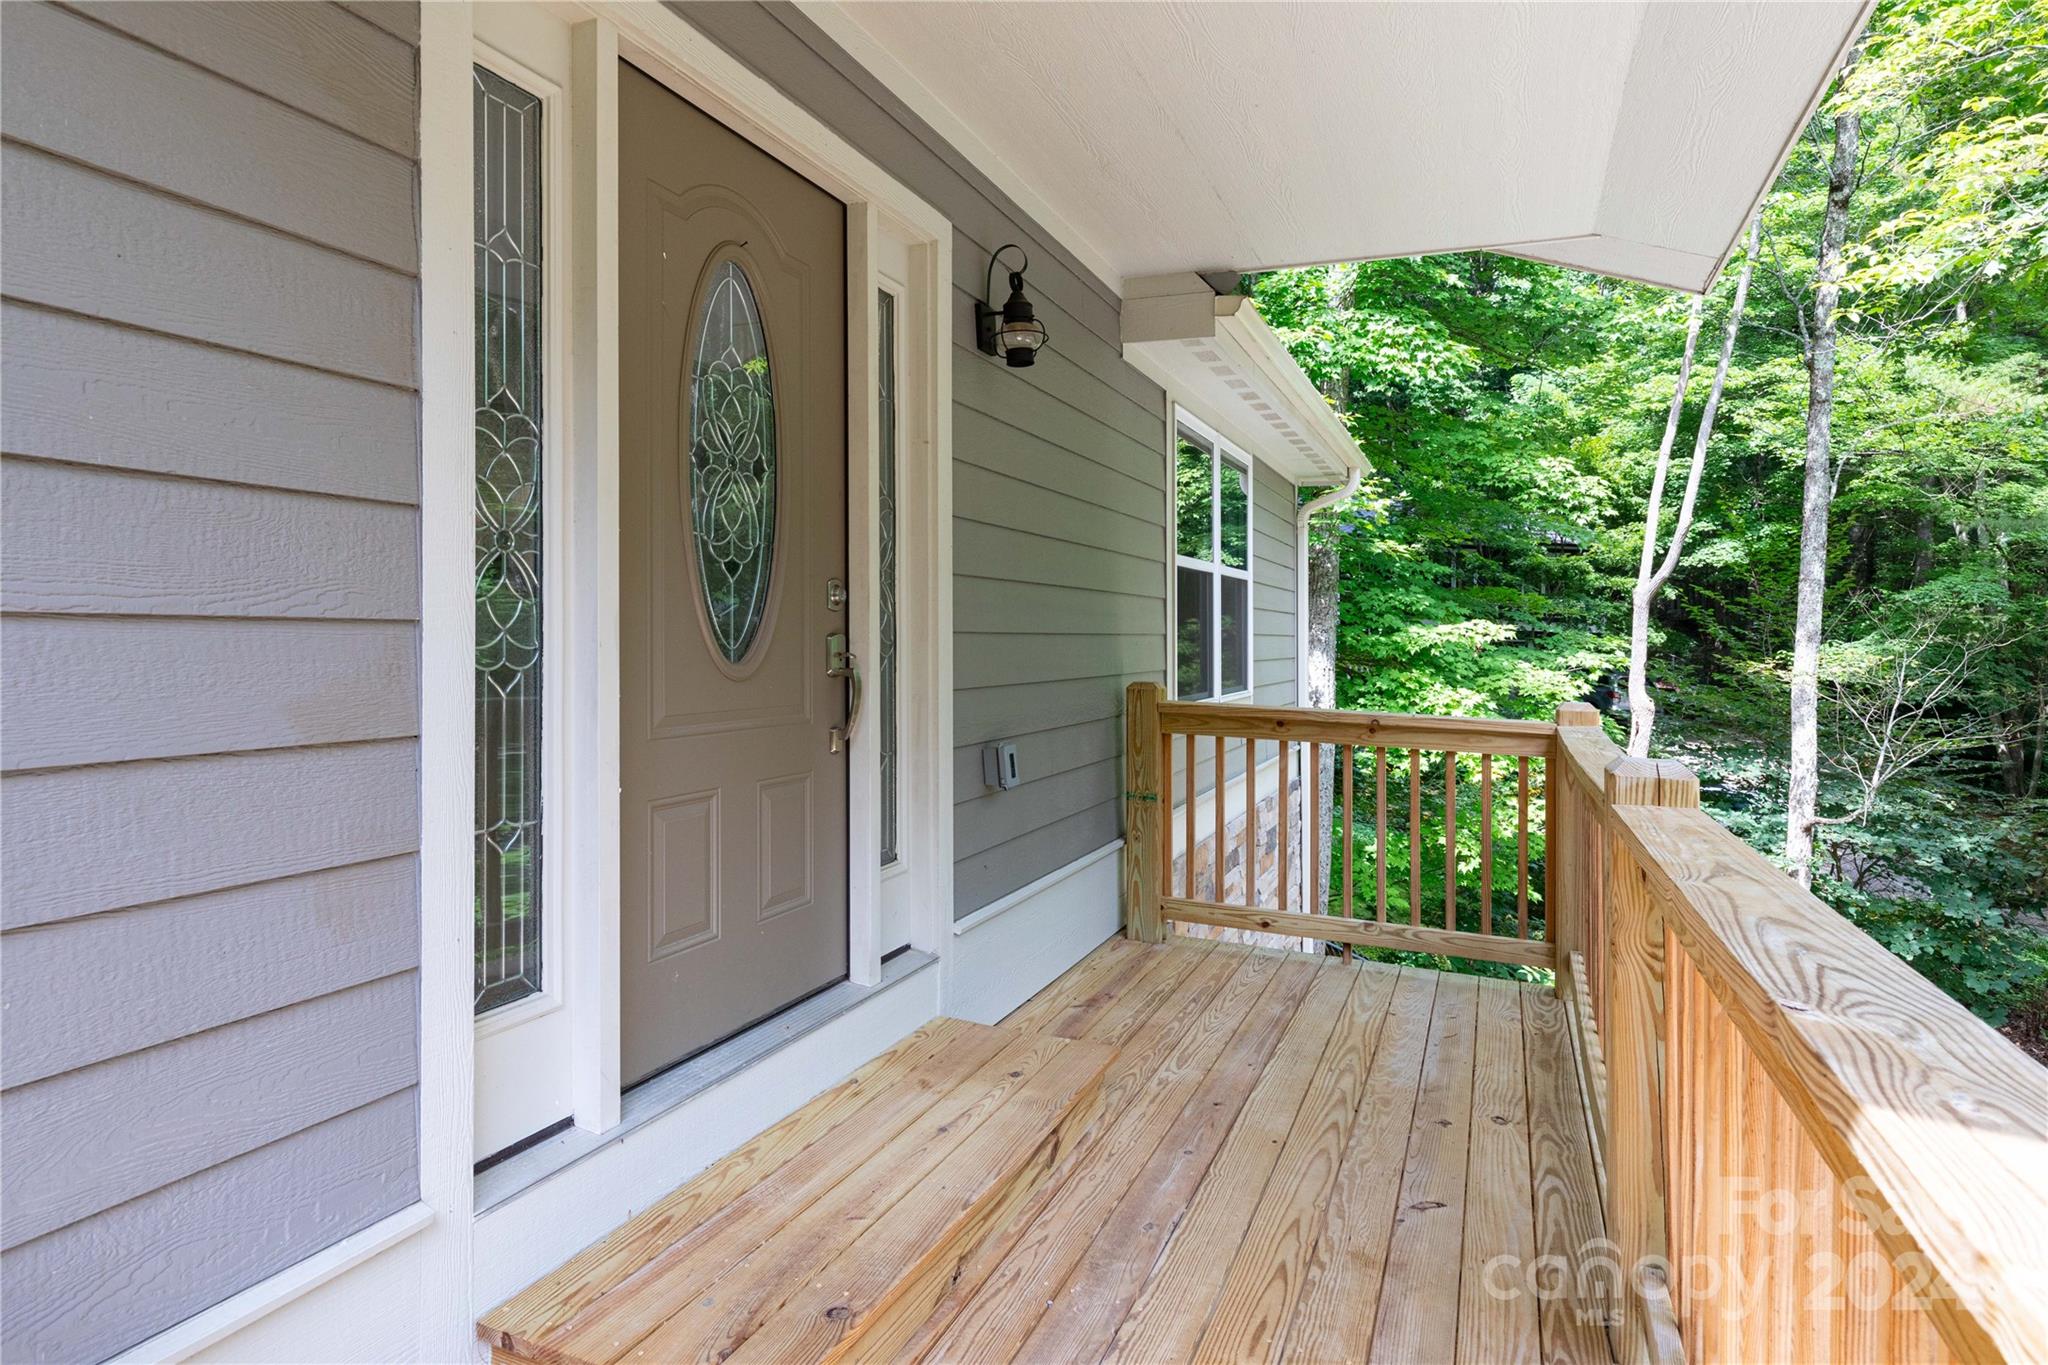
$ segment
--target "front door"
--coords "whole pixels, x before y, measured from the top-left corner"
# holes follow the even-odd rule
[[[848,761],[834,730],[845,723],[846,686],[828,673],[831,637],[847,630],[846,221],[844,205],[631,66],[621,64],[619,91],[621,534],[621,1080],[634,1083],[847,975]]]

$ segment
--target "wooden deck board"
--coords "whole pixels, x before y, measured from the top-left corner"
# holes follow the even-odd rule
[[[577,1360],[654,1362],[717,1361],[751,1335],[814,1270],[834,1259],[921,1182],[957,1147],[969,1141],[1043,1070],[1057,1066],[1072,1045],[1048,1035],[1023,1035],[818,1201],[778,1227],[770,1223],[768,1240],[735,1263],[667,1279],[656,1326],[634,1343],[576,1343],[570,1354]]]
[[[847,1346],[886,1359],[933,1309],[955,1266],[992,1229],[1015,1215],[1038,1181],[1048,1178],[1069,1144],[1093,1116],[1093,1104],[1110,1057],[1108,1049],[1083,1045],[1064,1048],[1040,1076],[1045,1082],[1002,1105],[925,1175],[903,1182],[899,1197],[836,1257],[792,1287],[784,1283],[777,1291],[786,1295],[768,1320],[725,1341],[707,1342],[710,1359],[761,1363],[834,1358]],[[652,1338],[640,1358],[663,1362],[672,1358]]]
[[[1157,951],[1146,972],[1083,1019],[1070,1016],[1052,1031],[1062,1036],[1088,1039],[1121,1046],[1164,1008],[1169,1011],[1182,982],[1194,967],[1217,946],[1212,940],[1186,948],[1150,945]]]
[[[506,1361],[585,1362],[704,1360],[1102,1361],[1606,1361],[1605,1305],[1533,1290],[1571,1288],[1578,1250],[1601,1236],[1595,1168],[1567,1015],[1546,988],[1175,937],[1157,945],[1110,940],[993,1029],[940,1020],[722,1162],[486,1319],[482,1330]]]
[[[1476,978],[1448,975],[1438,984],[1416,1113],[1411,1128],[1369,1360],[1392,1362],[1448,1362],[1454,1360],[1463,1234],[1477,992]]]
[[[1291,1321],[1286,1351],[1290,1357],[1311,1361],[1356,1359],[1371,1338],[1376,1318],[1409,1133],[1416,1105],[1438,973],[1403,967],[1376,1048],[1357,1117],[1311,1258],[1303,1294]]]
[[[1531,1189],[1524,1034],[1520,989],[1512,982],[1480,980],[1468,1161],[1466,1213],[1456,1339],[1457,1361],[1471,1365],[1535,1365],[1542,1353],[1537,1301],[1519,1285],[1534,1263],[1533,1200]],[[1514,1258],[1504,1266],[1491,1263],[1500,1255]]]
[[[1000,1245],[987,1266],[971,1267],[953,1304],[942,1303],[924,1340],[913,1342],[907,1354],[938,1361],[1009,1360],[1114,1207],[1263,990],[1271,968],[1254,966],[1242,945],[1222,945],[1185,979],[1177,1008],[1164,1009],[1129,1043],[1105,1084],[1103,1107],[1106,1130],[1085,1150],[1086,1160],[1019,1231],[1019,1236]]]
[[[621,1286],[654,1282],[674,1264],[748,1218],[751,1211],[772,1204],[784,1210],[799,1210],[993,1056],[1010,1037],[996,1030],[952,1020],[939,1020],[908,1038],[842,1084],[735,1151],[487,1316],[482,1322],[482,1338],[501,1349],[541,1358],[561,1329]],[[829,1159],[795,1160],[823,1139]]]
[[[1352,973],[1354,983],[1246,1232],[1235,1250],[1195,1356],[1203,1361],[1271,1360],[1278,1354],[1305,1281],[1309,1260],[1321,1229],[1320,1210],[1325,1206],[1355,1121],[1370,1062],[1398,974],[1395,969],[1373,965]]]
[[[1210,1164],[1270,1057],[1316,971],[1317,960],[1302,955],[1287,963],[1256,955],[1252,960],[1267,972],[1266,988],[1202,1084],[1186,1102],[1154,1152],[1103,1225],[1020,1348],[1018,1359],[1059,1361],[1099,1358],[1150,1276],[1161,1250],[1210,1169]]]
[[[1025,1032],[1048,1032],[1066,1010],[1084,1000],[1098,988],[1098,983],[1108,978],[1125,958],[1143,954],[1146,946],[1120,937],[1113,936],[1002,1020],[1000,1026]]]
[[[1164,1256],[1131,1308],[1105,1360],[1141,1364],[1191,1358],[1219,1295],[1232,1260],[1257,1212],[1283,1143],[1314,1081],[1332,1030],[1358,980],[1326,959],[1302,1001],[1165,1250]]]
[[[1578,1089],[1578,1072],[1570,1049],[1566,1006],[1550,992],[1531,986],[1523,989],[1530,1131],[1530,1158],[1535,1246],[1540,1265],[1560,1267],[1576,1259],[1576,1253],[1604,1235],[1585,1111]],[[1608,1352],[1607,1336],[1603,1325],[1608,1307],[1607,1286],[1594,1277],[1584,1280],[1585,1301],[1572,1301],[1552,1291],[1538,1301],[1545,1361],[1559,1363],[1600,1358]],[[1537,1276],[1534,1281],[1541,1286],[1549,1276]]]

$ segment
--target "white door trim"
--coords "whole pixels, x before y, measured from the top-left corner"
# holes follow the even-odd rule
[[[420,1237],[418,1353],[420,1359],[459,1361],[480,1357],[474,1332],[462,1319],[426,1310],[431,1303],[469,1306],[472,1254],[475,1021],[473,1007],[474,642],[473,259],[472,15],[468,4],[421,5],[420,88],[421,625],[420,790],[420,1199],[433,1210],[434,1222]]]
[[[902,595],[923,605],[899,630],[905,824],[907,901],[922,911],[907,929],[912,946],[941,954],[952,895],[951,761],[951,223],[822,122],[661,5],[594,2],[534,6],[571,27],[574,72],[568,102],[573,187],[568,420],[573,465],[556,487],[569,495],[563,612],[553,639],[571,638],[561,713],[549,713],[566,746],[550,794],[569,815],[552,843],[563,863],[566,1005],[574,1021],[572,1098],[576,1125],[600,1132],[618,1123],[618,574],[616,154],[616,60],[624,57],[849,205],[849,329],[849,470],[866,496],[854,499],[855,584],[868,587],[850,624],[854,650],[871,669],[879,620],[873,606],[875,296],[883,260],[908,305],[898,314],[915,383],[906,384],[899,570]],[[477,29],[469,3],[421,6],[422,703],[421,710],[421,1192],[435,1222],[421,1238],[423,1305],[420,1327],[423,1357],[472,1358],[473,1156],[477,1028],[472,1009],[473,607],[471,147],[470,78]],[[854,742],[850,974],[857,984],[879,980],[882,942],[875,810],[880,772],[871,724]]]

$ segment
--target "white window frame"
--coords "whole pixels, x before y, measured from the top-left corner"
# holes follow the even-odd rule
[[[1175,405],[1168,440],[1168,531],[1173,571],[1169,576],[1168,649],[1167,672],[1175,698],[1179,699],[1179,569],[1184,567],[1210,574],[1210,673],[1208,690],[1200,700],[1223,702],[1248,700],[1256,691],[1254,543],[1255,459],[1183,407]],[[1179,550],[1177,481],[1174,474],[1178,466],[1180,440],[1183,432],[1208,445],[1211,454],[1210,539],[1212,559],[1205,560],[1183,555]],[[1243,636],[1245,688],[1231,692],[1223,691],[1223,581],[1226,576],[1245,583]],[[1221,472],[1225,462],[1240,470],[1245,491],[1246,543],[1244,568],[1225,565],[1221,551]]]

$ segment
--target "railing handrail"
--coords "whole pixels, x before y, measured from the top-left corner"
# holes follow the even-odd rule
[[[1556,748],[1563,761],[1559,765],[1561,775],[1580,781],[1590,793],[1604,801],[1605,772],[1615,759],[1624,756],[1622,750],[1598,727],[1578,727],[1566,725],[1556,727]]]
[[[1936,1278],[1921,1291],[1925,1308],[1961,1358],[2034,1359],[2048,1344],[2048,1079],[2017,1048],[1699,809],[1615,805],[1611,825],[1644,871],[1663,917],[1838,1179],[1857,1190],[1857,1202],[1895,1265],[1919,1256]]]
[[[1161,701],[1157,708],[1160,727],[1172,733],[1350,744],[1362,748],[1416,748],[1514,756],[1548,757],[1557,727],[1552,722],[1480,717],[1454,717],[1290,707],[1250,706],[1226,702]]]

